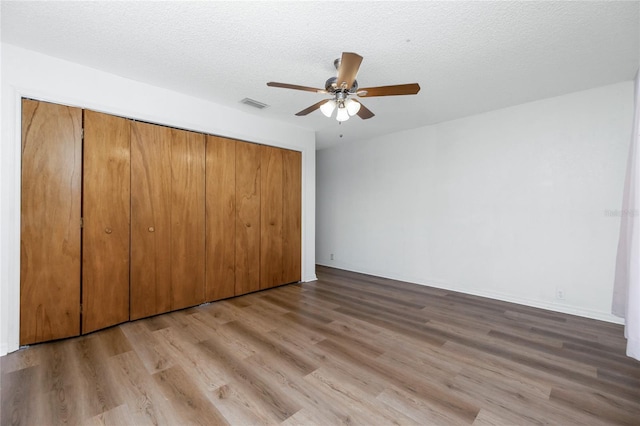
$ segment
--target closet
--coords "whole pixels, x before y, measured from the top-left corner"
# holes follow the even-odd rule
[[[80,335],[124,322],[301,280],[301,153],[293,151],[135,121],[93,111],[24,99],[22,107],[21,273],[20,316],[20,345]]]

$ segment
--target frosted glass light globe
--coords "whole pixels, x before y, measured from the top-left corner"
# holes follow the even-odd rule
[[[337,121],[342,122],[342,121],[346,121],[348,120],[350,116],[349,115],[346,107],[338,107],[338,111],[336,117]]]
[[[349,115],[352,116],[356,114],[360,110],[361,104],[355,100],[349,99],[345,102],[345,107]]]
[[[321,112],[327,117],[331,117],[331,116],[333,112],[336,107],[336,102],[333,100],[329,100],[329,101],[325,103],[321,106],[320,107]]]

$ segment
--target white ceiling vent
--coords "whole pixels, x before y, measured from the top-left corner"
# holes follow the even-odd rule
[[[252,99],[248,98],[243,98],[240,102],[246,105],[248,105],[255,108],[262,109],[263,109],[269,106],[268,105]]]

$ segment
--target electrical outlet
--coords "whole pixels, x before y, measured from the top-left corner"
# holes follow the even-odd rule
[[[334,255],[332,252],[330,255],[330,260],[334,260]]]
[[[560,300],[564,300],[565,298],[565,293],[563,288],[558,287],[556,290],[556,299]]]

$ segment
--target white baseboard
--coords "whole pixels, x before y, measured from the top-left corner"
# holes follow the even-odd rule
[[[410,277],[394,276],[376,271],[365,270],[338,262],[329,260],[317,260],[317,265],[341,269],[353,272],[361,273],[421,285],[473,295],[542,309],[618,324],[624,324],[624,319],[618,317],[610,313],[592,310],[574,306],[533,299],[524,298],[513,295],[490,291],[482,290],[471,290],[463,287],[441,282],[436,280],[419,280]]]
[[[304,278],[302,282],[310,282],[317,281],[318,279],[315,273],[314,274],[310,274],[310,275]]]

